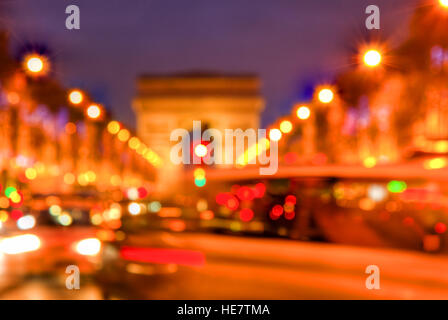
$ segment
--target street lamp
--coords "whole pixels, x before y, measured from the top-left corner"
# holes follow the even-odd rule
[[[296,115],[300,120],[304,120],[309,119],[310,115],[311,115],[311,111],[309,107],[304,105],[297,108]]]
[[[114,120],[109,122],[107,128],[108,132],[112,134],[116,134],[120,131],[121,127],[119,122]]]
[[[292,131],[293,127],[291,121],[287,120],[283,120],[280,124],[280,131],[283,133],[288,133]]]
[[[94,104],[91,104],[86,110],[86,115],[91,119],[95,120],[99,119],[102,114],[102,110],[101,109],[98,105]]]
[[[117,135],[118,139],[122,142],[126,142],[130,137],[130,131],[124,128],[120,130],[119,131]]]
[[[269,132],[269,139],[273,141],[278,141],[280,140],[282,136],[282,132],[278,129],[271,129]]]
[[[327,104],[333,101],[334,97],[334,93],[333,92],[330,88],[326,87],[321,89],[318,91],[318,98],[321,103]]]
[[[25,57],[23,63],[24,69],[28,75],[37,76],[45,75],[48,71],[49,67],[49,63],[48,58],[44,56],[39,54],[34,53],[26,56]]]
[[[382,56],[380,52],[379,51],[374,49],[369,49],[371,50],[366,51],[363,56],[363,60],[364,64],[368,67],[376,67],[380,64],[382,60]]]
[[[70,91],[70,92],[68,96],[69,100],[72,104],[73,104],[77,105],[81,103],[84,99],[84,97],[83,93],[79,90],[74,90]]]

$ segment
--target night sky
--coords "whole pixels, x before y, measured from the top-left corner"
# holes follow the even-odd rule
[[[208,71],[230,73],[256,73],[261,77],[267,105],[262,120],[265,125],[275,120],[278,116],[289,113],[293,102],[306,96],[308,88],[315,83],[331,80],[333,75],[350,66],[350,51],[365,35],[365,8],[370,4],[377,4],[381,10],[381,33],[393,44],[406,35],[408,19],[416,0],[192,0],[14,0],[0,1],[7,10],[2,13],[2,19],[11,33],[12,49],[16,50],[27,42],[46,43],[55,56],[54,73],[66,87],[78,86],[90,92],[97,101],[105,104],[118,119],[131,126],[135,124],[134,115],[130,106],[135,90],[135,79],[138,74],[195,71]],[[79,5],[81,13],[81,30],[67,30],[65,26],[65,7],[70,4]]]

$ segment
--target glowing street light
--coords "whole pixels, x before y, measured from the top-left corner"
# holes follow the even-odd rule
[[[288,133],[292,131],[293,127],[293,126],[290,120],[285,120],[280,123],[280,131],[283,133]]]
[[[297,117],[301,120],[304,120],[309,119],[310,115],[311,115],[311,111],[309,107],[305,106],[301,106],[297,109],[296,113]]]
[[[94,103],[87,108],[86,113],[89,118],[95,120],[100,118],[102,112],[100,107]]]
[[[69,100],[72,104],[78,105],[79,104],[83,102],[84,97],[82,92],[78,90],[71,90],[68,96]]]
[[[202,144],[198,144],[194,149],[194,151],[195,155],[201,158],[205,157],[207,154],[208,150],[206,146]]]
[[[327,104],[333,101],[334,97],[334,95],[333,91],[329,88],[322,88],[318,93],[318,98],[321,103]]]
[[[109,122],[107,128],[108,132],[112,134],[116,134],[120,131],[121,127],[119,122],[114,120],[113,120]]]
[[[25,71],[30,75],[34,76],[38,76],[46,74],[49,68],[49,64],[48,60],[45,56],[38,54],[31,54],[26,56],[23,63]]]
[[[117,133],[118,140],[122,142],[126,142],[130,137],[130,133],[129,130],[122,128],[124,129],[119,130],[118,135]]]
[[[364,64],[369,67],[376,67],[380,64],[382,60],[382,56],[380,52],[378,50],[372,49],[365,52],[363,58]]]
[[[280,140],[282,136],[282,132],[278,129],[271,129],[269,132],[269,139],[272,141],[278,141]]]
[[[445,8],[448,8],[448,0],[439,0],[440,5]]]

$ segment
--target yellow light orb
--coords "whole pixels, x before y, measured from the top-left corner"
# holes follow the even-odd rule
[[[318,96],[319,101],[325,104],[327,104],[334,100],[334,94],[332,90],[328,88],[324,88],[319,91]]]
[[[126,129],[121,129],[118,133],[118,135],[117,136],[120,141],[125,142],[128,140],[130,136],[130,132]]]
[[[445,158],[432,158],[434,159],[426,160],[424,163],[424,168],[428,170],[441,169],[447,166],[447,159]]]
[[[59,215],[57,219],[59,223],[63,226],[67,226],[71,225],[73,220],[71,216],[66,212],[64,212],[60,215]]]
[[[292,131],[293,127],[292,123],[290,121],[286,120],[285,120],[280,123],[280,128],[281,132],[286,133],[288,133]]]
[[[101,115],[101,110],[99,106],[95,104],[93,104],[89,106],[86,111],[87,116],[92,119],[98,119]]]
[[[380,52],[372,49],[373,50],[369,50],[363,55],[364,64],[369,67],[375,67],[379,65],[381,63],[382,57]]]
[[[440,5],[445,8],[448,8],[448,0],[439,0]]]
[[[72,90],[69,94],[69,101],[73,104],[77,105],[81,103],[82,102],[84,98],[82,92],[78,90]]]
[[[88,179],[86,175],[87,174],[81,173],[83,174],[79,174],[77,178],[78,184],[82,186],[87,186],[89,183]]]
[[[34,180],[37,176],[37,170],[33,168],[27,168],[25,171],[25,175],[27,179],[32,180]]]
[[[198,169],[195,169],[193,174],[196,179],[204,179],[205,177],[205,170],[201,168],[196,168]]]
[[[194,151],[196,155],[197,156],[201,158],[206,156],[208,151],[207,147],[206,146],[202,144],[198,144],[195,148]]]
[[[371,156],[370,156],[366,158],[365,158],[363,162],[363,163],[366,168],[374,168],[372,167],[376,166],[377,162],[376,158]]]
[[[85,176],[88,182],[95,182],[96,180],[96,176],[95,172],[91,171],[87,171],[85,174]]]
[[[112,134],[117,134],[120,130],[120,126],[119,122],[115,121],[110,121],[107,127],[108,132]]]
[[[11,193],[9,199],[10,197],[10,199],[13,203],[17,203],[16,204],[21,202],[22,201],[22,197],[21,196],[18,192],[15,191]]]
[[[302,120],[305,120],[309,118],[311,114],[310,108],[306,106],[302,106],[298,108],[296,112],[297,117]]]
[[[136,150],[138,147],[139,149],[140,144],[140,140],[136,137],[133,137],[129,139],[128,144],[131,149]]]
[[[282,132],[278,129],[273,129],[269,131],[269,137],[271,141],[278,141],[280,140],[282,136]]]

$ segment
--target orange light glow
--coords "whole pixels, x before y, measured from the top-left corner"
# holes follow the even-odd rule
[[[121,129],[118,133],[118,135],[117,136],[120,141],[125,142],[128,140],[130,136],[130,132],[126,129]]]
[[[117,121],[110,121],[108,124],[107,129],[109,133],[113,134],[117,134],[120,130],[120,123]]]
[[[65,126],[65,132],[70,135],[75,134],[77,130],[77,128],[75,124],[71,122],[68,122]]]

